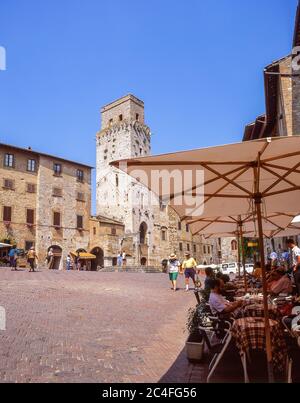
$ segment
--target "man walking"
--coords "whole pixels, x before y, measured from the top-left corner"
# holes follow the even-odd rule
[[[29,272],[35,272],[35,263],[38,258],[35,251],[34,247],[31,247],[27,254],[27,259],[30,266],[30,268]]]
[[[294,275],[295,284],[297,288],[297,292],[299,296],[300,292],[300,248],[298,247],[293,239],[287,239],[287,244],[291,251],[291,268]]]
[[[15,244],[10,250],[8,254],[10,262],[10,266],[12,269],[13,270],[17,271],[17,258],[18,258],[16,246]]]
[[[186,259],[184,261],[182,265],[182,269],[184,270],[185,279],[186,289],[187,293],[189,290],[189,284],[191,278],[195,286],[196,286],[195,280],[197,264],[194,258],[193,259],[188,251],[185,255]]]

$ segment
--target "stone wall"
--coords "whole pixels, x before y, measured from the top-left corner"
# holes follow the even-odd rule
[[[279,84],[278,105],[278,128],[280,136],[289,136],[293,134],[293,118],[292,85],[292,81],[291,77],[281,76],[279,79]],[[291,57],[288,57],[279,62],[279,73],[291,75]]]
[[[91,180],[90,169],[84,168],[84,182],[82,183],[77,180],[76,173],[76,165],[66,162],[62,164],[62,176],[57,176],[53,174],[53,160],[42,156],[40,159],[40,167],[38,177],[37,219],[37,226],[36,247],[41,260],[45,260],[46,255],[49,248],[54,245],[59,246],[62,250],[61,269],[69,252],[81,249],[87,250],[89,243],[89,222],[91,206]],[[53,226],[53,216],[55,211],[61,213],[61,227],[58,229]],[[77,230],[77,215],[83,216],[83,226],[82,230]],[[54,188],[61,189],[61,197],[54,196]],[[78,201],[78,193],[84,194],[84,201]]]
[[[32,155],[29,153],[17,151],[4,147],[0,147],[0,205],[1,209],[0,214],[0,239],[6,238],[10,238],[16,241],[18,248],[25,249],[25,242],[35,242],[35,238],[36,230],[34,225],[33,227],[26,225],[26,221],[27,209],[35,209],[35,221],[36,219],[36,208],[37,192],[29,193],[27,187],[28,184],[33,184],[37,189],[37,172],[32,173],[27,171],[27,163],[28,159],[32,159]],[[5,153],[10,153],[14,155],[15,159],[15,164],[14,168],[4,168],[4,159]],[[3,207],[5,206],[12,207],[12,221],[9,225],[4,223],[3,216]],[[6,189],[4,186],[4,180],[6,179],[13,181],[13,190]]]
[[[90,168],[70,162],[30,151],[6,148],[0,147],[0,169],[2,178],[14,180],[14,190],[3,189],[2,183],[0,189],[0,204],[1,208],[0,229],[1,237],[9,236],[16,240],[18,248],[25,249],[26,242],[32,242],[35,246],[39,260],[39,264],[43,266],[50,246],[59,246],[62,250],[62,258],[59,266],[62,270],[69,252],[79,249],[87,249],[89,242],[89,221],[91,205],[91,172]],[[14,153],[16,163],[14,168],[4,169],[3,158],[6,152]],[[3,221],[3,206],[12,206],[12,223],[8,226]],[[26,209],[34,209],[34,226],[29,226],[26,222]],[[53,216],[54,212],[61,212],[61,228],[54,228]],[[35,159],[37,170],[32,173],[27,171],[27,159]],[[59,163],[63,166],[61,176],[54,175],[53,163]],[[77,229],[77,215],[83,216],[83,229]],[[77,178],[77,168],[84,172],[84,182],[79,182]],[[27,187],[27,183],[35,185],[35,193],[29,193]],[[54,188],[60,189],[61,193],[55,196]],[[84,200],[79,200],[78,193],[84,194]]]

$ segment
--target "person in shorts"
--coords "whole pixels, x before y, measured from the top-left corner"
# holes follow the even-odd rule
[[[185,279],[186,289],[187,293],[189,290],[189,286],[190,280],[191,278],[193,282],[196,287],[196,285],[195,281],[197,264],[195,260],[195,259],[191,257],[190,253],[186,253],[185,255],[186,259],[184,261],[182,265],[182,269],[184,270]]]
[[[172,289],[175,293],[177,290],[177,282],[179,273],[180,263],[178,260],[176,255],[175,254],[171,254],[168,261],[167,267],[169,275],[170,280],[172,285]]]

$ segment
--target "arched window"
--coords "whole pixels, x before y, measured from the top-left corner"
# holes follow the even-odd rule
[[[143,245],[146,243],[147,230],[148,228],[146,223],[144,221],[140,226],[140,244]]]
[[[236,240],[233,240],[231,243],[231,247],[232,251],[237,251],[238,247],[238,244]]]

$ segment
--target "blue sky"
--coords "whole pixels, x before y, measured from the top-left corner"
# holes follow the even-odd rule
[[[153,154],[233,142],[241,140],[245,125],[265,111],[262,69],[273,61],[291,52],[292,40],[297,0],[205,0],[50,0],[0,0],[0,45],[7,49],[7,72],[0,71],[0,141],[27,147],[95,165],[95,135],[100,126],[100,106],[131,92],[145,101],[147,123],[153,131]]]

